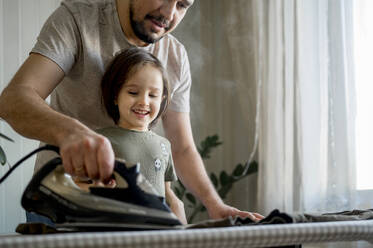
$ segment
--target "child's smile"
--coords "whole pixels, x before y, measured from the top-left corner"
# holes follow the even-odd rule
[[[139,118],[144,118],[145,116],[146,115],[150,113],[150,111],[141,109],[133,109],[133,112],[137,115],[138,115]]]
[[[158,69],[151,65],[144,65],[137,69],[125,82],[120,91],[116,102],[118,106],[120,114],[118,125],[124,128],[141,131],[145,131],[149,129],[149,124],[157,117],[162,100],[163,80],[161,72]]]

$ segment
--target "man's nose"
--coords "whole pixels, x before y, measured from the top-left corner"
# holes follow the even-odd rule
[[[164,0],[163,3],[163,4],[160,9],[161,14],[165,17],[166,20],[170,21],[172,20],[175,13],[176,12],[177,2],[176,0]]]

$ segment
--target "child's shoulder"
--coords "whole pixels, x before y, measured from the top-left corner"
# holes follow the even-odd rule
[[[153,136],[160,141],[165,143],[170,146],[171,145],[170,141],[166,138],[158,134],[153,131],[150,130],[149,133],[151,133],[152,137]]]

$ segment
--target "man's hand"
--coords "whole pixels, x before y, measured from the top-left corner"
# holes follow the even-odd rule
[[[114,161],[114,152],[108,139],[90,130],[89,131],[81,132],[72,134],[63,139],[60,145],[60,152],[64,168],[67,173],[80,177],[88,177],[93,180],[97,179],[105,183],[109,182],[113,171]]]
[[[102,136],[97,134],[77,120],[53,110],[45,101],[45,100],[57,86],[61,81],[65,75],[61,68],[53,61],[39,54],[31,54],[17,72],[7,87],[5,88],[0,97],[0,116],[8,122],[17,132],[26,137],[42,141],[47,144],[55,145],[59,147],[65,170],[70,174],[95,179],[99,179],[105,183],[109,180],[113,170],[114,158],[114,154],[109,141]]]
[[[243,218],[247,217],[256,222],[257,222],[264,218],[265,217],[257,213],[254,213],[240,210],[231,206],[227,205],[223,203],[217,206],[211,207],[213,208],[208,209],[208,213],[211,219],[219,219],[226,218],[229,216],[239,216]]]

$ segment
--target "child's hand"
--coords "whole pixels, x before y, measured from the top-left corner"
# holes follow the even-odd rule
[[[180,222],[184,225],[188,224],[187,221],[187,220],[184,207],[184,203],[176,197],[174,200],[173,204],[170,204],[170,207],[172,211],[178,218]]]
[[[92,182],[94,183],[90,186],[99,187],[104,187],[111,188],[115,188],[117,184],[116,183],[115,178],[114,180],[113,178],[109,180],[107,184],[103,184],[102,182],[97,180]]]
[[[93,181],[92,180],[86,181],[82,181],[77,177],[75,177],[74,180],[75,184],[81,188],[83,190],[87,192],[89,192],[89,188],[92,187],[102,187],[115,188],[117,184],[116,183],[115,179],[112,178],[106,185],[102,183],[103,182],[97,180]]]
[[[175,194],[171,188],[171,183],[169,182],[165,182],[165,191],[166,201],[169,206],[170,206],[171,210],[177,217],[181,223],[185,225],[188,224],[187,221],[186,215],[185,213],[184,204]]]

